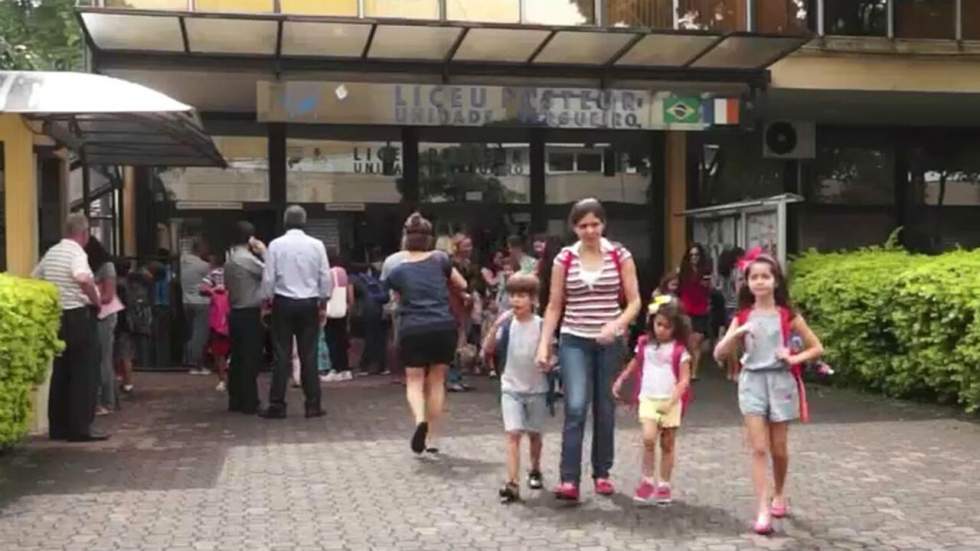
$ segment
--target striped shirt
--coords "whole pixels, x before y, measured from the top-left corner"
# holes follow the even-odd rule
[[[618,318],[622,314],[621,299],[623,288],[621,273],[622,264],[631,258],[631,253],[623,247],[602,239],[603,262],[599,274],[583,274],[580,253],[581,242],[565,248],[556,256],[555,267],[568,267],[565,279],[565,308],[561,326],[561,333],[587,338],[597,338],[605,324]],[[618,266],[616,258],[618,253]]]
[[[90,302],[78,283],[76,277],[86,275],[93,277],[85,250],[75,241],[68,239],[62,239],[59,243],[51,247],[45,254],[32,273],[32,277],[45,280],[55,285],[58,290],[62,310],[71,310],[87,306]]]

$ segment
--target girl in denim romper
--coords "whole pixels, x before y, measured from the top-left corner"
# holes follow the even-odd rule
[[[753,530],[760,534],[772,533],[772,518],[782,518],[788,514],[789,508],[784,492],[788,466],[788,422],[799,418],[800,404],[797,382],[789,366],[802,364],[820,356],[823,351],[821,343],[802,317],[791,310],[785,279],[777,261],[756,251],[741,265],[745,275],[745,282],[739,290],[739,307],[741,312],[732,322],[726,335],[715,348],[714,354],[719,363],[730,356],[740,344],[744,352],[741,373],[738,378],[738,397],[751,449],[752,477],[757,503],[757,515]],[[786,326],[802,337],[805,347],[796,355],[787,348]],[[770,501],[767,474],[770,457],[773,467],[774,491]]]

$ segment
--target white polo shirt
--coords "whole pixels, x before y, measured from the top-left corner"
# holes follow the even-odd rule
[[[58,288],[60,301],[62,310],[71,310],[89,305],[90,301],[84,293],[75,278],[82,275],[94,276],[89,266],[86,252],[78,243],[70,239],[63,239],[58,243],[50,248],[32,272],[32,277],[42,279],[53,284]]]

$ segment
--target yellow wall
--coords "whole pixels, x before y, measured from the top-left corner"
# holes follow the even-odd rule
[[[357,16],[357,0],[281,0],[281,9],[285,13],[308,15],[345,16]]]
[[[0,140],[4,144],[5,168],[4,182],[5,188],[5,214],[7,269],[11,274],[26,276],[30,273],[37,261],[38,239],[38,206],[36,172],[36,163],[33,151],[33,133],[27,128],[19,115],[11,114],[0,114]]]
[[[686,224],[686,217],[679,214],[686,210],[687,184],[686,164],[687,158],[687,136],[685,132],[669,131],[666,134],[665,154],[666,164],[666,193],[665,224],[666,234],[664,238],[666,243],[664,264],[667,270],[672,270],[679,265],[687,245]]]
[[[275,11],[273,0],[195,0],[195,11],[216,12],[262,13],[266,12],[270,13]]]

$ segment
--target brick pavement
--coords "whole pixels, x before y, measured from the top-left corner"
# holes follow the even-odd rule
[[[733,389],[719,379],[702,381],[680,437],[675,486],[678,501],[669,508],[637,508],[629,498],[638,476],[638,429],[631,413],[621,412],[614,476],[621,492],[610,499],[593,496],[589,487],[580,506],[557,504],[548,493],[525,493],[526,502],[502,507],[495,496],[503,475],[502,439],[495,394],[488,381],[479,381],[481,392],[451,396],[449,434],[439,444],[447,455],[440,461],[415,460],[407,447],[411,427],[401,388],[380,377],[326,386],[327,418],[308,421],[298,414],[299,390],[291,390],[292,417],[284,421],[270,421],[223,412],[223,396],[213,391],[214,380],[180,374],[140,374],[138,393],[119,414],[97,421],[100,428],[114,433],[110,442],[82,445],[51,443],[38,437],[0,458],[0,550],[427,550],[661,550],[742,551],[758,549],[939,549],[980,550],[980,426],[943,408],[915,405],[835,389],[811,388],[815,423],[792,428],[791,496],[794,518],[777,523],[778,535],[767,538],[749,534],[752,500]],[[545,443],[547,484],[553,484],[557,465],[560,416],[550,421]]]

